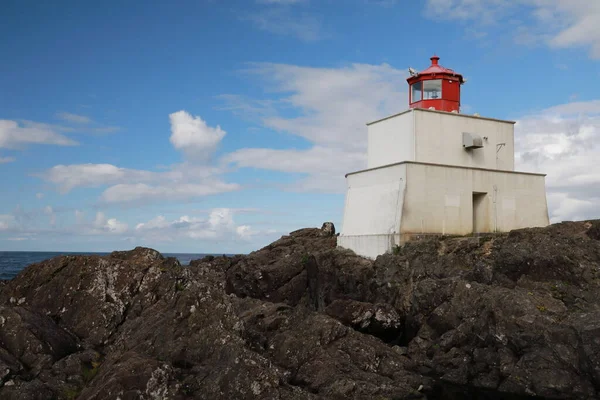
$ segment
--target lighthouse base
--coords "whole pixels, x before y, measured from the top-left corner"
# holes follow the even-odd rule
[[[348,174],[346,200],[342,230],[338,239],[338,246],[352,250],[357,254],[371,259],[390,251],[396,246],[418,237],[433,235],[465,235],[482,233],[505,232],[515,229],[530,227],[542,227],[549,224],[545,190],[545,176],[540,174],[415,162],[409,161]]]
[[[386,253],[391,252],[395,246],[400,244],[400,235],[396,234],[375,234],[371,235],[341,235],[338,237],[337,244],[340,247],[353,250],[357,254],[367,258],[374,259],[379,255]]]

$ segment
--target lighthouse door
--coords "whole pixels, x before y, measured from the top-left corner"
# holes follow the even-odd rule
[[[487,193],[477,192],[473,192],[473,199],[472,203],[473,207],[473,233],[488,232],[488,228],[487,201]]]

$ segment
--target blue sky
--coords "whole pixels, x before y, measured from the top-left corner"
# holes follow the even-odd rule
[[[249,252],[295,229],[333,221],[340,229],[345,193],[344,174],[366,166],[366,122],[407,109],[407,68],[425,69],[433,52],[441,57],[440,63],[465,75],[469,81],[463,88],[463,112],[516,121],[517,170],[547,172],[548,201],[552,222],[596,217],[600,193],[599,142],[600,136],[600,3],[580,0],[430,0],[419,2],[384,0],[206,0],[169,2],[63,1],[57,3],[5,0],[0,18],[0,154],[0,250],[110,251],[144,244],[164,252]]]

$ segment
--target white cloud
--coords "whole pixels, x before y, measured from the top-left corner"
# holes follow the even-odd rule
[[[161,200],[188,199],[237,190],[241,187],[237,184],[224,182],[218,178],[219,169],[200,165],[182,164],[172,166],[167,171],[159,172],[121,168],[108,164],[76,164],[72,165],[60,165],[53,167],[38,176],[43,179],[54,184],[64,193],[79,187],[96,187],[109,186],[101,195],[100,200],[108,203]]]
[[[590,48],[590,54],[592,58],[600,59],[600,2],[587,0],[427,0],[426,7],[426,16],[437,19],[452,19],[473,22],[480,25],[504,25],[514,33],[515,41],[520,44],[535,44],[543,42],[550,46],[561,48],[568,47],[585,46]],[[505,23],[508,19],[512,20],[510,24]],[[524,17],[528,17],[529,21],[524,21]]]
[[[215,128],[208,126],[206,122],[199,116],[194,117],[185,111],[182,110],[169,115],[171,126],[171,132],[170,141],[176,149],[184,151],[188,156],[199,157],[201,161],[208,159],[212,154],[226,133],[218,126]]]
[[[13,215],[1,214],[0,215],[0,231],[4,231],[8,230],[13,227],[16,221]]]
[[[114,218],[107,219],[103,212],[97,212],[96,216],[91,228],[84,230],[84,233],[89,234],[116,234],[118,235],[126,233],[128,230],[128,225],[125,223],[123,223]]]
[[[135,170],[120,168],[110,164],[76,164],[72,165],[56,165],[45,172],[40,176],[47,181],[59,186],[61,190],[65,193],[77,187],[97,187],[127,180],[138,180],[143,179],[152,173],[148,171]]]
[[[89,118],[89,117],[81,115],[66,112],[63,112],[56,114],[57,118],[58,118],[67,122],[75,123],[80,124],[87,124],[93,121]]]
[[[300,181],[291,183],[288,187],[296,190],[330,192],[345,192],[344,175],[349,172],[361,169],[366,167],[367,122],[402,111],[406,108],[406,72],[394,68],[386,64],[380,65],[355,64],[339,68],[316,68],[277,64],[252,64],[249,72],[257,75],[265,80],[269,89],[280,94],[279,98],[265,107],[263,99],[254,102],[233,96],[223,97],[231,103],[233,109],[255,114],[263,126],[287,134],[292,134],[307,140],[313,146],[307,150],[289,149],[279,150],[264,148],[241,149],[225,156],[222,161],[244,167],[252,167],[308,175]],[[289,117],[291,111],[298,116]]]
[[[0,157],[0,164],[14,162],[16,159],[13,157]]]
[[[548,192],[548,202],[550,215],[553,222],[564,220],[599,218],[597,205],[600,201],[600,170],[596,167],[600,158],[600,99],[595,101],[570,103],[549,108],[538,113],[521,118],[515,127],[516,167],[520,170],[547,173],[546,182]]]
[[[72,235],[76,236],[83,235],[107,236],[116,235],[122,235],[128,231],[128,225],[115,218],[107,218],[103,212],[97,212],[94,219],[90,221],[85,221],[85,214],[79,210],[75,210],[76,224],[66,225],[62,223],[57,225],[57,221],[60,211],[55,209],[52,206],[48,205],[39,210],[24,211],[20,205],[12,214],[0,215],[0,231],[7,231],[12,233],[16,233],[16,237],[26,237],[57,236]],[[38,217],[44,215],[48,217],[47,224]]]
[[[107,222],[105,226],[108,231],[112,233],[115,233],[120,234],[126,232],[128,228],[128,225],[124,223],[119,222],[117,219],[113,218],[107,220]]]
[[[252,230],[250,226],[246,225],[241,225],[236,228],[236,232],[240,237],[245,238],[251,236],[255,234]]]
[[[108,216],[104,211],[93,212],[88,219],[83,211],[74,210],[75,222],[61,219],[65,210],[58,210],[50,206],[33,211],[25,212],[20,206],[11,214],[0,215],[0,240],[39,240],[45,243],[49,240],[55,242],[69,243],[73,237],[90,243],[105,242],[105,243],[126,240],[135,244],[164,249],[165,243],[175,251],[185,251],[183,245],[188,248],[208,245],[207,250],[229,252],[247,251],[274,239],[276,235],[286,233],[269,229],[254,230],[249,224],[238,224],[235,220],[236,215],[249,212],[244,209],[219,208],[197,211],[190,210],[195,215],[185,215],[173,219],[160,215],[144,222],[130,224],[117,215]],[[45,218],[38,218],[45,215],[56,215],[58,220],[56,226],[50,225]],[[260,225],[265,225],[265,222],[256,222]]]
[[[243,239],[247,238],[257,233],[252,231],[251,227],[246,225],[237,225],[234,221],[234,213],[231,209],[225,208],[218,208],[211,211],[207,218],[200,218],[185,216],[169,221],[163,216],[158,216],[147,222],[137,224],[135,230],[137,236],[147,240],[162,241],[172,241],[184,238],[191,239],[224,240],[228,239],[232,240]]]
[[[365,123],[380,117],[404,110],[406,106],[406,72],[392,67],[386,64],[379,65],[355,64],[340,68],[315,68],[290,65],[265,63],[253,65],[251,71],[266,79],[268,85],[281,92],[291,94],[280,99],[283,105],[293,108],[302,115],[295,118],[286,118],[279,115],[268,117],[263,120],[267,127],[301,136],[314,143],[325,145],[332,144],[352,149],[366,149],[366,130]]]
[[[199,197],[237,190],[241,187],[238,184],[222,182],[217,180],[211,180],[200,184],[188,183],[178,183],[159,186],[154,186],[143,183],[131,184],[119,184],[106,189],[101,196],[101,200],[107,203],[119,203],[140,201],[148,199],[159,200],[165,199],[172,200],[179,200]]]
[[[30,121],[24,121],[20,126],[16,121],[8,120],[0,120],[0,148],[9,148],[13,149],[22,147],[26,145],[39,144],[53,145],[70,146],[77,145],[78,143],[67,137],[58,133],[48,125],[35,123]]]
[[[164,216],[158,216],[153,219],[145,223],[141,223],[137,224],[135,229],[139,231],[150,230],[159,228],[160,229],[168,227],[170,224],[166,219]]]
[[[600,2],[596,1],[582,0],[554,0],[554,4],[545,4],[539,7],[537,11],[541,22],[550,19],[554,19],[559,27],[557,31],[549,41],[550,45],[557,47],[586,46],[590,46],[591,50],[591,56],[600,60]]]
[[[220,177],[224,170],[207,164],[208,160],[226,133],[218,125],[216,128],[210,127],[199,117],[194,117],[183,110],[170,114],[171,130],[170,140],[175,148],[183,151],[189,159],[186,163],[172,165],[161,172],[123,168],[110,164],[85,164],[57,165],[36,175],[44,180],[53,184],[64,194],[76,188],[87,187],[106,187],[99,200],[106,203],[145,202],[159,200],[182,200],[237,190],[241,187],[237,184],[224,182]]]
[[[39,193],[35,193],[37,194],[35,195],[37,199],[42,199],[44,197],[44,193],[38,192]]]
[[[249,148],[236,151],[224,157],[224,161],[236,164],[240,167],[249,167],[280,171],[284,172],[309,174],[309,176],[297,182],[290,183],[285,189],[294,191],[345,192],[345,186],[344,177],[346,173],[364,168],[366,163],[366,153],[359,151],[346,151],[340,148],[315,146],[307,150],[280,150],[264,148]]]

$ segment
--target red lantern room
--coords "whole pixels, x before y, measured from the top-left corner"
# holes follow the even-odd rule
[[[432,63],[430,67],[421,72],[417,72],[409,67],[410,76],[407,81],[410,86],[409,95],[409,102],[410,108],[421,108],[428,109],[432,108],[436,110],[451,112],[460,112],[460,86],[465,82],[462,76],[454,71],[438,64],[439,57],[435,56],[430,58]]]

